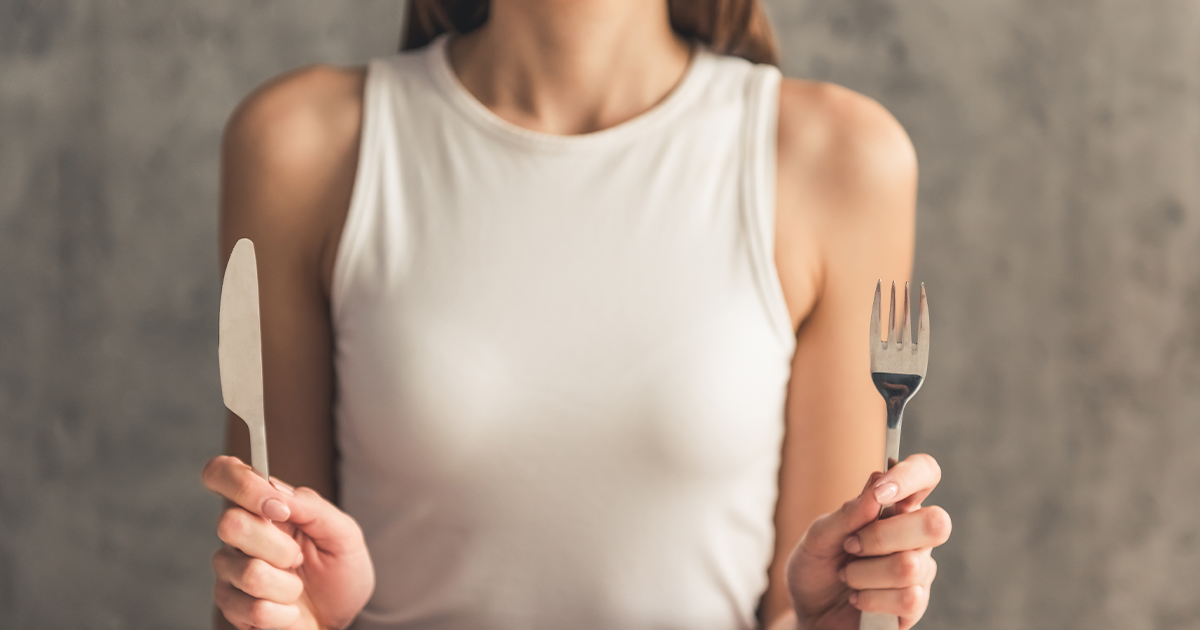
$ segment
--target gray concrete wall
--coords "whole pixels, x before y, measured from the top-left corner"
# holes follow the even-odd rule
[[[930,287],[934,332],[929,377],[906,419],[906,446],[936,454],[947,479],[933,499],[949,509],[957,522],[953,540],[937,556],[941,570],[926,628],[1200,629],[1200,167],[1200,4],[1187,0],[975,0],[969,1],[781,0],[772,3],[785,47],[787,73],[836,81],[873,96],[892,110],[912,135],[922,166],[915,277]]]
[[[219,138],[224,121],[242,96],[275,73],[317,61],[353,64],[395,48],[401,17],[398,2],[386,0],[305,1],[1,0],[0,5],[0,627],[17,629],[74,628],[209,628],[212,577],[208,567],[218,503],[200,487],[198,473],[205,460],[220,451],[223,413],[215,352],[219,290],[216,225]]]
[[[934,498],[955,515],[956,535],[937,555],[942,570],[924,628],[1145,629],[1200,628],[1200,507],[1200,29],[1200,6],[1190,0],[920,0],[770,0],[789,74],[845,83],[883,102],[911,132],[923,166],[915,278],[929,284],[936,338],[928,383],[907,415],[905,451],[928,450],[942,461],[947,479]],[[215,356],[218,281],[214,234],[220,126],[239,97],[272,74],[310,62],[354,63],[393,49],[401,13],[397,1],[237,0],[0,0],[0,626],[8,628],[207,628],[216,502],[198,486],[199,466],[220,448],[221,408]]]

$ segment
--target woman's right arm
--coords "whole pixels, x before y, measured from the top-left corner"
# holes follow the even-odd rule
[[[353,186],[362,108],[363,71],[313,68],[275,80],[248,98],[232,115],[223,142],[220,224],[221,261],[227,260],[237,239],[250,238],[255,244],[260,286],[265,407],[270,465],[277,478],[301,489],[291,493],[285,484],[273,488],[235,458],[214,458],[204,469],[205,486],[229,500],[217,530],[226,545],[215,554],[217,628],[240,627],[328,627],[348,624],[365,603],[373,586],[373,572],[357,524],[330,502],[335,502],[332,329],[329,304],[333,262]],[[249,453],[248,433],[240,418],[227,417],[226,452],[247,462]]]

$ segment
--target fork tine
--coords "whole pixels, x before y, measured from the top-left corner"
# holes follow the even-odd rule
[[[890,298],[889,321],[888,335],[887,339],[888,343],[886,347],[892,347],[897,337],[896,306],[896,288],[895,281],[892,280]]]
[[[917,340],[919,352],[919,361],[921,365],[921,369],[923,374],[928,358],[928,354],[930,337],[930,328],[929,313],[924,283],[921,284],[920,305],[920,312],[917,333],[918,335]]]
[[[881,325],[880,321],[881,299],[881,280],[878,279],[871,313],[870,332],[870,347],[873,351],[881,342]]]
[[[927,300],[924,283],[921,283],[919,311],[919,319],[917,333],[917,339],[918,343],[923,344],[927,342],[929,319]]]
[[[897,318],[897,326],[898,332],[896,336],[897,344],[897,348],[902,348],[911,338],[910,315],[910,303],[909,284],[906,280],[904,287],[902,306]]]

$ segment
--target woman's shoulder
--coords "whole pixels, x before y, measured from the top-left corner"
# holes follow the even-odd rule
[[[842,325],[830,322],[858,321],[845,315],[863,312],[859,294],[841,290],[848,287],[869,287],[880,277],[905,277],[912,260],[917,174],[916,158],[912,143],[900,123],[879,103],[854,91],[828,83],[787,79],[781,84],[777,133],[777,168],[776,261],[792,313],[808,317],[816,307],[835,314],[818,320],[840,331]]]
[[[349,205],[357,163],[365,74],[364,68],[341,69],[322,65],[294,71],[269,81],[248,96],[232,113],[223,138],[221,219],[223,240],[230,245],[236,238],[249,237],[261,246],[262,256],[293,256],[302,261],[315,261],[321,270],[322,285],[328,287],[332,264],[330,243],[335,243]]]
[[[348,145],[355,144],[361,123],[366,68],[341,68],[329,66],[312,66],[290,72],[268,81],[245,98],[232,113],[225,134],[226,149],[250,152],[257,158],[279,167],[303,167],[305,162],[319,162],[341,152]]]
[[[831,187],[826,193],[839,197],[877,194],[883,191],[908,188],[915,182],[917,171],[916,155],[910,137],[894,116],[875,100],[847,88],[829,83],[788,78],[781,81],[777,136],[780,171],[790,175],[810,174],[809,183]]]

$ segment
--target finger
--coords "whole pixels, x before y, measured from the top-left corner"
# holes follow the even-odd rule
[[[881,556],[904,551],[936,547],[946,542],[951,532],[952,524],[949,515],[939,506],[928,506],[907,514],[902,514],[886,519],[876,521],[864,527],[846,540],[846,550],[858,556]]]
[[[283,628],[293,623],[299,618],[300,612],[298,606],[273,602],[253,597],[237,589],[228,583],[218,581],[214,594],[214,600],[226,619],[239,628]]]
[[[898,503],[898,507],[917,507],[941,480],[941,469],[934,458],[925,454],[914,454],[894,466],[879,478],[874,485],[874,498],[881,504]],[[898,512],[906,511],[898,509]]]
[[[850,599],[852,605],[861,611],[894,615],[900,617],[900,628],[910,627],[923,616],[928,604],[928,588],[918,585],[898,589],[883,589],[863,590],[851,594]]]
[[[218,523],[217,530],[218,537],[228,545],[237,549],[248,556],[261,559],[280,569],[289,569],[299,565],[303,559],[299,545],[294,539],[283,532],[270,521],[238,507],[230,507],[224,511]]]
[[[932,558],[928,550],[902,552],[886,556],[857,560],[846,565],[838,575],[850,587],[857,590],[872,589],[896,589],[916,585],[929,586],[936,575],[936,563]]]
[[[283,483],[272,484],[263,479],[254,469],[235,457],[227,456],[219,456],[210,460],[203,469],[202,477],[206,488],[222,496],[237,505],[253,513],[274,521],[286,521],[290,515],[288,500],[293,493],[290,487]]]
[[[819,557],[835,557],[841,555],[848,537],[878,517],[880,505],[873,497],[871,490],[882,473],[875,472],[871,475],[859,496],[843,504],[837,511],[821,516],[812,524],[802,540],[800,549],[805,553]]]
[[[219,581],[227,582],[239,590],[257,599],[263,599],[282,604],[295,604],[303,591],[303,583],[295,573],[279,569],[260,559],[250,557],[231,547],[224,547],[213,556],[212,562],[214,573]]]
[[[322,552],[342,554],[365,549],[361,529],[354,519],[311,489],[302,487],[295,490],[294,496],[290,498],[291,514],[290,521],[302,530]]]

